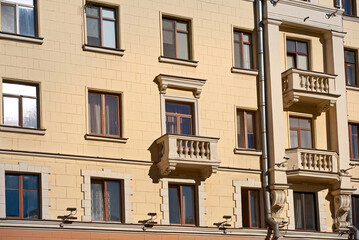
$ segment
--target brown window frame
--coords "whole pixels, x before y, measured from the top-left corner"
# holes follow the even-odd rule
[[[345,71],[346,85],[349,86],[358,86],[357,71],[357,52],[355,50],[345,49],[344,48],[345,66]],[[347,66],[349,65],[354,66],[354,75],[355,85],[350,85],[348,81]],[[351,52],[354,53],[354,63],[350,62],[347,61],[347,52]]]
[[[312,231],[314,232],[319,230],[318,227],[319,227],[318,216],[318,210],[317,203],[318,201],[315,193],[313,192],[306,192],[294,191],[293,194],[293,200],[294,198],[294,194],[297,193],[301,195],[301,205],[302,213],[301,211],[302,217],[302,226],[303,224],[304,228],[297,228],[295,227],[296,230]],[[304,198],[305,194],[310,194],[314,196],[314,201],[313,205],[315,210],[315,229],[308,229],[304,226],[306,226],[306,220],[305,211],[306,203]]]
[[[348,13],[345,10],[344,4],[345,0],[342,0],[342,6],[344,10],[344,13],[342,14],[349,16],[355,16],[357,15],[356,6],[356,0],[346,0],[350,2],[350,11],[352,12]]]
[[[305,71],[309,71],[311,69],[310,66],[310,54],[309,45],[308,41],[299,40],[295,39],[286,39],[286,43],[287,45],[287,41],[291,41],[295,42],[296,50],[295,52],[291,51],[288,51],[288,49],[286,49],[286,56],[287,58],[289,54],[290,55],[295,56],[295,66],[294,68],[298,69],[298,55],[307,56],[307,62],[308,68],[307,70],[303,69]],[[307,47],[307,54],[298,52],[298,43],[305,43]]]
[[[264,228],[265,226],[264,218],[263,213],[263,202],[262,191],[261,189],[251,188],[243,188],[241,189],[242,203],[242,211],[243,227],[256,228]],[[250,195],[250,191],[256,191],[258,194],[259,199],[258,200],[258,208],[259,218],[258,227],[254,227],[252,226],[251,215],[251,206]],[[246,209],[245,203],[249,204],[248,205],[248,212],[244,212],[244,209]],[[248,220],[247,224],[244,220]],[[246,199],[243,199],[244,196],[246,196]]]
[[[191,111],[191,115],[175,113],[167,112],[166,110],[165,114],[166,118],[168,116],[176,117],[177,134],[181,134],[180,121],[181,118],[185,118],[190,119],[190,130],[191,134],[189,135],[194,135],[195,130],[194,127],[194,106],[192,103],[173,101],[165,101],[165,103],[170,103],[184,105],[190,106]]]
[[[245,69],[253,69],[253,46],[252,42],[253,42],[253,38],[252,33],[242,31],[238,30],[234,30],[233,32],[234,34],[237,33],[241,34],[241,37],[242,41],[236,40],[233,39],[234,43],[239,43],[241,47],[241,51],[239,54],[242,60],[242,64],[241,66],[237,66],[237,63],[234,64],[236,68]],[[250,68],[245,68],[244,65],[244,45],[249,45],[250,47],[251,58],[250,61]],[[245,42],[243,36],[244,34],[249,35],[252,41],[251,42]]]
[[[356,136],[358,143],[358,152],[359,150],[359,126],[358,124],[350,123],[348,125],[349,135],[350,151],[350,159],[353,160],[359,160],[359,158],[354,158],[353,153],[353,144],[352,137],[355,136]],[[355,126],[357,128],[358,134],[353,134],[352,131],[351,126]]]
[[[245,110],[241,109],[237,109],[237,147],[240,149],[250,150],[254,150],[258,149],[257,138],[257,115],[256,111]],[[247,114],[250,113],[253,115],[253,123],[252,121],[254,132],[253,131],[254,140],[254,148],[249,148],[248,143],[248,133]],[[242,121],[244,125],[244,132],[245,136],[244,138],[245,142],[245,146],[244,148],[239,146],[238,125],[239,117],[239,112],[243,112],[243,117]]]
[[[298,147],[296,148],[302,148],[301,143],[301,130],[310,130],[311,134],[312,146],[311,150],[315,148],[314,140],[313,127],[313,120],[312,118],[300,117],[294,116],[290,116],[289,119],[289,130],[297,131],[298,141]],[[298,127],[291,127],[290,124],[290,118],[303,119],[311,120],[310,121],[311,128],[310,129]]]
[[[24,218],[23,209],[23,191],[24,193],[23,184],[23,176],[29,175],[32,176],[37,176],[38,182],[37,186],[37,190],[24,190],[27,191],[34,191],[38,192],[38,197],[39,219],[41,219],[42,212],[41,211],[41,190],[40,186],[41,182],[40,176],[38,174],[34,174],[28,173],[30,174],[24,173],[20,173],[6,172],[5,175],[15,175],[19,177],[19,188],[17,189],[8,189],[5,186],[5,193],[6,191],[7,190],[17,190],[19,193],[19,217],[10,217],[6,216],[7,219],[26,219],[28,218]]]

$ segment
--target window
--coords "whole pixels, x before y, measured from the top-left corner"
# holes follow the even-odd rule
[[[342,0],[342,5],[344,9],[344,14],[352,16],[355,16],[356,14],[356,6],[355,1],[357,0]]]
[[[289,121],[290,129],[290,138],[291,148],[311,148],[313,147],[312,142],[312,119],[305,118],[291,117],[290,118],[290,123]]]
[[[352,205],[353,221],[353,225],[359,229],[359,195],[352,195]]]
[[[255,130],[256,126],[255,112],[239,110],[237,112],[237,136],[238,146],[239,148],[250,149],[256,149],[256,134]]]
[[[5,179],[6,211],[6,217],[9,218],[32,219],[39,219],[40,215],[39,188],[39,180],[38,176],[34,175],[7,174],[6,174],[5,175]]]
[[[169,184],[169,206],[170,224],[184,224],[195,225],[197,221],[196,222],[195,191],[195,185],[179,185]]]
[[[3,125],[22,127],[27,128],[38,128],[39,124],[38,103],[38,87],[35,85],[15,83],[16,82],[3,82]]]
[[[99,221],[122,221],[122,208],[121,204],[122,194],[121,188],[122,189],[120,181],[100,180],[91,180],[91,206],[92,220]]]
[[[117,48],[117,33],[116,28],[117,22],[116,9],[88,4],[87,3],[86,7],[87,43],[88,45],[102,47],[113,48]]]
[[[235,67],[240,68],[247,69],[251,69],[253,68],[252,51],[252,37],[250,33],[247,33],[238,31],[234,31],[234,51],[235,63]]]
[[[287,53],[287,69],[294,68],[305,70],[309,70],[309,59],[308,48],[308,44],[307,42],[292,40],[288,40],[286,41]]]
[[[99,135],[113,136],[118,137],[120,136],[120,97],[117,95],[108,94],[92,92],[89,92],[88,99],[89,120],[89,124],[90,134]]]
[[[349,124],[349,132],[350,150],[350,158],[353,159],[359,159],[359,138],[358,131],[359,126],[356,124]]]
[[[242,215],[243,227],[256,228],[263,227],[263,225],[262,221],[263,217],[261,216],[260,191],[255,189],[243,189],[243,187],[241,191],[242,197]]]
[[[190,55],[190,33],[189,29],[190,25],[188,21],[179,20],[168,18],[162,18],[163,41],[163,53],[165,57],[175,58],[187,60],[190,60],[191,56]]]
[[[193,118],[192,105],[190,104],[174,102],[170,102],[166,101],[165,107],[166,111],[166,132],[169,133],[176,134],[193,135],[194,131],[193,126]]]
[[[317,215],[315,193],[301,192],[294,192],[294,201],[295,227],[296,229],[311,230],[318,230],[317,227]]]
[[[34,37],[36,34],[36,30],[35,26],[36,21],[35,12],[35,0],[1,0],[1,31],[4,32]]]
[[[351,50],[346,50],[344,51],[345,55],[345,63],[346,79],[347,85],[353,86],[357,86],[357,81],[356,68],[357,70],[356,61],[356,52]]]

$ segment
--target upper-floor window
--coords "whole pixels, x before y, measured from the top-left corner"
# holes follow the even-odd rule
[[[345,56],[345,63],[346,79],[347,85],[353,86],[357,86],[357,72],[356,74],[357,69],[356,52],[352,50],[347,50],[346,48],[344,52]]]
[[[89,92],[88,97],[89,124],[89,128],[90,134],[112,136],[119,137],[121,133],[120,130],[121,125],[120,122],[120,96],[112,94],[101,93],[93,92]]]
[[[352,16],[355,16],[356,14],[356,0],[342,0],[342,4],[344,9],[344,14]]]
[[[312,140],[312,119],[295,117],[290,117],[289,121],[290,129],[290,140],[291,148],[311,148],[313,147]]]
[[[38,176],[34,175],[8,174],[5,174],[5,178],[6,216],[8,218],[33,219],[40,219],[40,212],[39,189],[39,180]]]
[[[253,68],[253,64],[252,43],[252,35],[249,33],[238,31],[234,31],[233,35],[234,41],[234,53],[235,67],[240,68],[248,69],[252,69]]]
[[[118,46],[117,33],[116,28],[118,20],[116,14],[116,9],[107,7],[99,6],[90,4],[86,4],[86,21],[87,43],[88,45],[102,47],[113,48],[117,48]]]
[[[120,181],[104,180],[97,180],[91,179],[91,206],[92,220],[99,221],[122,221],[122,187]]]
[[[194,131],[193,126],[193,115],[192,104],[183,103],[177,102],[172,102],[166,101],[165,107],[166,111],[166,131],[167,133],[178,134],[193,135]]]
[[[309,70],[309,58],[308,43],[303,41],[291,40],[287,39],[286,43],[287,53],[287,69],[294,68],[296,68],[304,70]]]
[[[1,31],[4,32],[34,37],[36,34],[36,20],[35,7],[36,2],[33,0],[1,0]]]
[[[175,19],[164,17],[162,20],[163,42],[163,54],[165,57],[176,58],[186,60],[191,60],[190,47],[190,25],[189,21]]]
[[[250,111],[238,110],[237,113],[237,136],[238,146],[239,148],[250,149],[256,149],[256,127],[255,112]]]
[[[359,195],[352,195],[352,205],[353,221],[353,225],[357,227],[359,230]]]
[[[314,230],[314,231],[318,230],[317,227],[317,215],[316,202],[315,195],[314,193],[306,192],[294,192],[294,206],[295,224],[295,228],[297,229],[310,230]]]
[[[260,191],[257,189],[250,189],[242,188],[241,192],[242,202],[242,215],[243,227],[256,228],[262,227],[263,226],[262,221],[261,210],[260,195]]]
[[[359,159],[359,136],[358,132],[359,130],[359,126],[356,124],[349,124],[349,132],[350,150],[350,155],[351,159]]]
[[[196,204],[195,185],[189,185],[169,184],[169,210],[170,224],[174,224],[195,225],[197,223],[196,216]]]
[[[12,82],[4,82],[2,86],[3,88],[3,124],[10,126],[15,126],[27,128],[38,128],[39,123],[38,104],[38,86],[34,85],[25,84]]]

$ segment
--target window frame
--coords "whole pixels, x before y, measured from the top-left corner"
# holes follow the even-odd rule
[[[191,134],[188,135],[194,135],[195,131],[195,127],[194,112],[194,108],[193,103],[183,102],[172,100],[166,100],[165,103],[172,103],[177,104],[190,106],[191,115],[176,113],[167,112],[165,109],[165,117],[167,118],[167,116],[171,116],[176,118],[177,133],[168,133],[171,134],[177,134],[182,135],[180,126],[180,122],[181,118],[185,118],[190,119],[190,130]],[[166,129],[167,127],[167,120],[166,121]],[[166,132],[167,134],[167,131]]]
[[[19,177],[19,188],[17,189],[9,189],[12,190],[18,190],[19,194],[19,217],[7,217],[5,212],[6,219],[42,219],[42,201],[41,190],[42,192],[41,185],[41,178],[39,174],[18,172],[10,172],[6,171],[4,175],[6,178],[6,175],[14,175]],[[23,191],[24,193],[23,184],[23,176],[26,176],[24,175],[35,176],[36,176],[38,181],[37,182],[37,195],[38,201],[39,217],[37,218],[24,218],[23,213]],[[7,191],[6,184],[4,189],[6,195],[6,189]],[[27,191],[36,191],[34,190],[24,190]],[[6,207],[5,205],[5,209],[6,211]]]
[[[237,122],[236,126],[237,130],[236,135],[237,147],[238,149],[247,150],[256,150],[258,149],[257,136],[257,111],[255,110],[250,110],[242,109],[238,108],[236,112],[237,117],[236,115]],[[254,138],[254,148],[249,148],[248,145],[248,133],[247,114],[249,113],[253,114],[253,122],[252,122],[254,130],[253,134]],[[240,141],[239,140],[238,131],[239,131],[238,127],[239,115],[240,112],[243,112],[243,117],[242,121],[244,125],[244,135],[245,146],[244,148],[239,146]]]
[[[343,15],[350,16],[355,16],[353,17],[357,16],[357,15],[356,6],[357,8],[356,1],[354,0],[347,0],[348,1],[350,2],[350,7],[351,13],[347,13],[345,10],[345,2],[346,0],[341,0],[342,1],[342,5],[343,11],[344,9]]]
[[[244,223],[244,218],[245,220],[244,214],[248,214],[248,223],[249,227],[247,228],[252,228],[257,229],[262,228],[265,226],[264,222],[263,209],[262,205],[263,207],[262,189],[245,187],[242,187],[241,189],[242,205],[242,223],[243,227],[246,227],[243,225],[247,225],[247,223]],[[256,191],[258,194],[258,212],[259,218],[258,223],[258,227],[254,227],[252,226],[251,215],[251,206],[250,195],[250,191]],[[245,213],[243,210],[246,209],[246,206],[244,206],[245,201],[248,203],[248,212]],[[244,200],[243,196],[247,196],[246,200]]]
[[[289,138],[290,148],[294,148],[294,147],[291,146],[290,130],[297,131],[297,135],[298,147],[295,148],[299,148],[302,148],[301,139],[301,130],[306,130],[306,131],[310,130],[311,134],[312,147],[308,149],[313,149],[315,148],[315,144],[313,124],[313,118],[308,117],[304,117],[300,116],[290,115],[289,118],[288,127],[289,125]],[[310,120],[311,129],[310,127],[310,129],[301,128],[300,125],[298,128],[290,126],[290,119],[292,118],[301,119],[305,119]]]
[[[233,63],[234,68],[241,69],[250,70],[254,70],[254,62],[253,45],[254,47],[253,40],[253,33],[248,31],[244,31],[239,29],[234,28],[233,31],[233,52],[234,54],[233,59],[234,65]],[[250,48],[251,59],[250,60],[250,68],[245,68],[244,65],[244,45],[248,45]],[[234,48],[235,43],[239,43],[241,47],[241,51],[239,54],[242,60],[242,66],[237,66],[235,59],[235,46]],[[250,36],[251,40],[251,42],[247,42],[243,41],[243,35],[246,34]],[[241,34],[242,38],[241,36],[242,41],[237,40],[236,41],[234,35],[237,33]]]
[[[344,51],[344,57],[345,73],[346,85],[352,87],[358,87],[358,78],[357,73],[358,75],[358,68],[357,70],[358,65],[357,58],[357,51],[353,50],[354,49],[349,49],[345,48]],[[350,65],[354,66],[354,79],[355,83],[354,85],[350,85],[348,81],[347,66]],[[350,62],[347,62],[347,52],[351,52],[354,53],[354,63]]]
[[[311,58],[310,49],[310,41],[306,40],[301,40],[290,38],[286,38],[285,47],[286,45],[286,59],[287,69],[289,69],[288,66],[288,54],[289,52],[289,55],[294,56],[295,63],[295,67],[291,67],[293,68],[298,69],[305,71],[310,71],[311,69],[311,65],[310,56]],[[298,55],[307,56],[307,61],[308,69],[302,69],[298,68]],[[307,47],[307,54],[302,53],[298,52],[298,42],[301,43],[305,43]],[[289,51],[288,52],[287,46],[287,41],[293,41],[295,42],[296,50],[295,52]]]
[[[353,153],[353,143],[352,139],[353,135],[356,135],[357,141],[358,139],[358,144],[357,149],[358,147],[358,151],[359,153],[359,132],[358,133],[358,134],[353,134],[352,131],[351,126],[355,126],[357,128],[358,132],[359,130],[359,124],[352,123],[348,123],[349,136],[350,158],[352,160],[359,160],[359,155],[358,158],[354,158]]]
[[[354,193],[351,197],[352,207],[352,213],[358,212],[359,210],[359,206],[356,205],[354,199],[355,198],[359,199],[359,195],[354,195]],[[358,229],[359,225],[359,219],[357,219],[355,214],[352,215],[353,225],[356,226]]]
[[[319,231],[319,226],[318,207],[318,200],[315,192],[307,192],[297,191],[293,191],[293,201],[294,207],[293,205],[294,211],[294,220],[295,218],[295,195],[296,193],[301,195],[301,206],[302,212],[301,210],[302,218],[302,224],[304,227],[305,228],[297,228],[296,226],[296,222],[294,223],[295,227],[295,230],[299,230],[310,231],[314,232]],[[309,194],[314,196],[314,201],[313,206],[315,210],[315,215],[314,213],[315,219],[315,229],[308,229],[304,226],[306,226],[305,208],[307,204],[306,203],[304,198],[305,194]]]

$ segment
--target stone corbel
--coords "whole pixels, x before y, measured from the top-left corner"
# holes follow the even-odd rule
[[[334,226],[336,231],[345,230],[347,230],[347,228],[350,224],[351,223],[347,221],[347,217],[349,213],[351,205],[351,196],[347,194],[339,194],[341,195],[336,195],[334,198],[335,218]]]
[[[290,107],[295,103],[298,102],[300,97],[295,95],[288,95],[290,96],[286,96],[283,101],[283,105],[284,109],[286,109]]]
[[[322,112],[325,112],[329,110],[330,108],[335,106],[336,101],[334,100],[328,100],[330,101],[326,102],[325,103],[318,106],[317,109],[316,115],[319,116],[320,116]]]
[[[282,224],[282,221],[285,219],[281,217],[284,207],[286,203],[286,193],[284,190],[280,189],[274,190],[275,189],[271,190],[271,196],[272,204],[271,208],[272,212],[272,217],[278,224]]]

